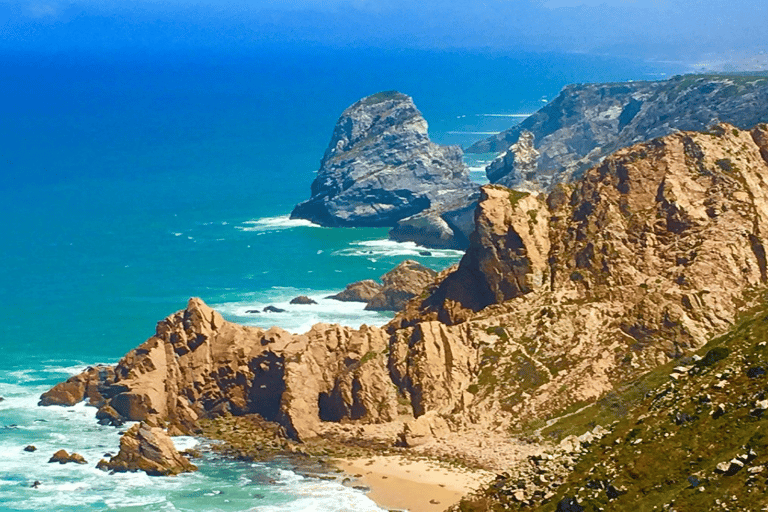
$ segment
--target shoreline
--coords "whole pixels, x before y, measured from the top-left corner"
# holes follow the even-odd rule
[[[417,458],[400,455],[375,455],[368,457],[331,459],[330,463],[347,473],[355,484],[366,486],[370,489],[366,494],[371,500],[384,509],[417,512],[441,512],[460,501],[463,496],[479,488],[493,479],[494,473],[482,470],[476,470],[454,466],[426,457]]]

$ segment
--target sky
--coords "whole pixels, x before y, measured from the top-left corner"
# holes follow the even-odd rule
[[[77,50],[99,52],[122,51],[235,51],[256,46],[287,46],[429,48],[503,51],[564,51],[639,56],[658,59],[692,59],[710,55],[764,55],[768,33],[768,2],[761,0],[387,0],[0,0],[0,50],[63,52]]]

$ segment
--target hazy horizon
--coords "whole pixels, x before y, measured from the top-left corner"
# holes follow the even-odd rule
[[[93,53],[135,52],[144,53],[248,52],[254,49],[333,48],[345,47],[497,52],[574,52],[673,61],[704,69],[768,69],[765,42],[768,5],[756,0],[709,1],[631,0],[541,0],[461,2],[450,0],[428,0],[416,4],[402,0],[297,0],[288,4],[272,0],[249,3],[239,0],[199,0],[193,4],[172,0],[161,1],[141,0],[127,4],[115,1],[75,0],[0,1],[0,49],[12,52],[29,51],[47,53],[82,51]]]

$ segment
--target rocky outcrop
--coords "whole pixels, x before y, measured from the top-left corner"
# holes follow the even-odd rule
[[[143,471],[152,476],[167,476],[187,472],[196,471],[197,467],[177,451],[170,437],[160,427],[153,427],[145,423],[141,423],[131,427],[120,439],[120,451],[108,461],[102,459],[98,465],[99,469],[118,472],[128,472]]]
[[[433,282],[437,272],[412,260],[405,260],[381,277],[383,285],[379,292],[369,300],[365,309],[380,311],[396,311],[402,308],[408,300],[420,294],[426,286]]]
[[[382,285],[373,280],[364,280],[348,284],[344,290],[334,295],[327,297],[329,298],[346,302],[363,302],[367,303],[381,291]]]
[[[680,130],[705,130],[712,124],[724,121],[745,130],[768,120],[768,77],[739,75],[707,76],[688,75],[675,77],[667,81],[569,85],[550,103],[515,127],[471,146],[467,152],[503,152],[486,170],[490,182],[528,190],[547,189],[556,183],[569,181],[617,150]]]
[[[83,464],[87,464],[87,462],[82,455],[78,454],[74,452],[70,454],[66,450],[62,449],[52,455],[48,462],[53,463],[65,464],[70,463]],[[34,451],[33,449],[28,451]]]
[[[114,382],[114,369],[107,366],[90,367],[80,374],[74,376],[55,386],[50,390],[42,394],[38,405],[44,406],[57,405],[71,406],[82,401],[87,395],[90,405],[101,406],[108,397],[118,391],[111,387]]]
[[[115,375],[110,385],[111,395],[100,408],[99,417],[136,421],[167,422],[172,433],[194,433],[198,418],[226,414],[258,414],[269,421],[279,422],[291,436],[298,439],[313,436],[320,422],[347,419],[370,421],[387,421],[393,418],[396,408],[395,389],[388,382],[385,353],[388,345],[388,335],[379,328],[354,329],[318,324],[304,335],[294,335],[278,328],[266,330],[229,323],[199,299],[192,298],[185,309],[158,323],[155,335],[123,358],[109,375]],[[96,393],[105,386],[104,382],[86,388],[84,398],[94,401],[88,390]]]
[[[290,217],[305,219],[326,226],[366,226],[393,227],[400,221],[430,208],[442,208],[468,197],[475,188],[470,182],[468,170],[463,162],[461,148],[438,146],[430,141],[427,132],[427,124],[410,97],[394,91],[380,93],[364,98],[345,110],[338,121],[316,177],[311,186],[311,198],[295,207]]]
[[[434,205],[424,211],[401,220],[397,224],[389,233],[389,238],[396,241],[405,242],[411,241],[423,247],[449,249],[466,249],[469,243],[469,238],[474,229],[474,212],[479,194],[476,190],[469,195],[457,198],[451,201]]]

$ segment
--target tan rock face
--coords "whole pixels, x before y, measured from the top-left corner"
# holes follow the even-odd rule
[[[381,311],[396,311],[402,308],[408,300],[420,294],[426,286],[433,282],[437,272],[412,260],[405,260],[381,278],[383,285],[382,289],[368,301],[365,309]]]
[[[345,289],[337,294],[329,297],[336,300],[348,302],[368,302],[380,292],[382,287],[380,284],[372,280],[363,280],[347,285]]]
[[[502,189],[484,188],[471,247],[458,269],[439,284],[427,300],[412,301],[389,328],[409,326],[427,316],[450,323],[467,322],[471,333],[483,330],[496,340],[482,347],[476,384],[480,392],[474,410],[493,410],[515,419],[541,416],[574,402],[595,399],[621,381],[702,345],[710,335],[725,330],[748,300],[749,292],[766,284],[764,236],[768,227],[768,163],[765,157],[766,127],[744,132],[722,124],[708,133],[680,133],[622,150],[589,171],[574,185],[557,189],[546,198],[523,197],[512,207]],[[533,215],[539,223],[526,226]]]
[[[100,406],[105,402],[104,394],[105,388],[114,382],[114,368],[105,366],[88,367],[84,372],[56,385],[50,390],[42,394],[38,405],[44,406],[55,405],[65,405],[70,406],[80,402],[87,396],[91,405]]]
[[[120,472],[143,471],[152,476],[165,476],[194,471],[198,469],[177,451],[170,437],[160,428],[151,426],[145,423],[140,423],[132,427],[121,437],[119,453],[108,461],[104,460],[100,461],[98,465],[100,469]]]

